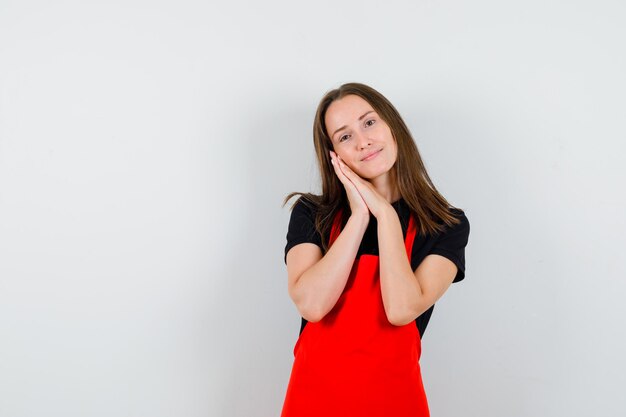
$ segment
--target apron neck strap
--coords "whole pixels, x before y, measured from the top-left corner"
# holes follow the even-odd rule
[[[406,236],[404,241],[407,254],[409,261],[411,260],[412,250],[413,245],[416,232],[416,224],[415,219],[413,214],[411,213],[409,217],[409,222],[407,231]],[[342,224],[342,217],[343,209],[340,207],[334,217],[328,247],[332,246],[333,243],[340,233]]]

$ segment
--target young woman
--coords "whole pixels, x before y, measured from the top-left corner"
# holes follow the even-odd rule
[[[413,138],[398,112],[386,98],[371,87],[357,83],[347,83],[327,93],[319,103],[314,122],[314,143],[322,179],[322,195],[293,192],[286,197],[284,204],[294,195],[302,195],[294,204],[288,229],[285,256],[288,274],[288,293],[303,318],[300,333],[294,348],[294,361],[282,411],[281,417],[369,417],[430,416],[420,369],[421,339],[436,302],[454,282],[463,280],[465,271],[464,249],[469,238],[469,222],[463,211],[449,205],[430,180]]]

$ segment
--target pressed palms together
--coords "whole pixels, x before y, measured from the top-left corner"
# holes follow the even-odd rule
[[[331,159],[335,172],[344,186],[346,190],[351,210],[353,214],[365,215],[369,217],[369,211],[377,218],[387,209],[392,208],[390,203],[380,194],[372,184],[355,173],[341,159],[341,158],[332,151],[330,151]]]

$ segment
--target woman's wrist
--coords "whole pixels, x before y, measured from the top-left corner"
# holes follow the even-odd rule
[[[351,220],[364,228],[366,228],[368,224],[370,219],[370,216],[369,211],[366,213],[360,213],[353,212],[350,216],[349,221]]]
[[[396,211],[391,204],[390,206],[384,208],[381,213],[377,219],[378,222],[385,222],[389,220],[390,219],[394,220],[398,218],[398,215]]]

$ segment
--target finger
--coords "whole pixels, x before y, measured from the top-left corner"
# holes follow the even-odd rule
[[[342,161],[340,165],[343,172],[353,183],[359,187],[366,187],[373,191],[374,188],[373,184],[356,173],[346,164]]]
[[[339,161],[335,158],[332,158],[331,161],[332,164],[336,174],[342,183],[346,186],[348,186],[349,185],[347,184],[352,182],[347,178],[345,174],[341,169],[339,165]]]
[[[346,164],[339,158],[339,166],[342,171],[346,176],[349,179],[356,184],[357,183],[359,183],[363,181],[361,177],[354,173],[348,165]]]
[[[332,156],[331,161],[332,163],[334,160],[334,164],[336,171],[340,171],[337,174],[344,183],[343,178],[357,188],[357,192],[359,188],[357,185],[357,181],[362,179],[355,174],[353,172],[341,159],[336,153],[330,151]]]
[[[343,171],[340,167],[341,174],[345,179],[347,184],[359,194],[363,197],[363,193],[366,189],[364,187],[360,178],[354,174],[348,173],[344,163]],[[348,187],[348,185],[345,186]]]
[[[359,193],[365,199],[369,192],[376,191],[372,183],[364,179],[353,171],[353,170],[338,157],[339,161],[340,170],[348,180],[352,183]]]
[[[354,184],[357,188],[358,190],[357,178],[354,177],[356,177],[346,164],[342,161],[338,159],[338,168],[342,174],[346,179],[347,180]]]

